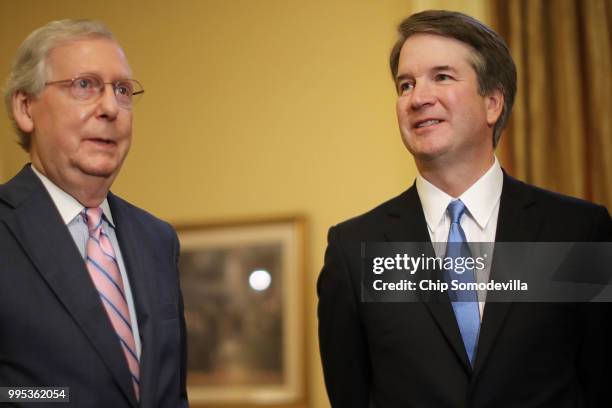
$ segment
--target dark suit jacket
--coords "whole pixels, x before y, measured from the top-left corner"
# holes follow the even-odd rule
[[[332,227],[329,232],[325,262],[318,281],[319,340],[326,385],[332,407],[337,408],[456,408],[605,407],[612,406],[609,390],[609,349],[612,345],[602,327],[612,325],[608,304],[568,303],[486,303],[474,368],[470,367],[450,303],[360,303],[360,242],[425,242],[430,240],[420,200],[414,186],[402,194],[365,214]],[[498,218],[496,241],[526,242],[545,241],[612,241],[612,222],[605,208],[584,201],[562,196],[527,185],[505,175]]]
[[[110,193],[108,199],[116,226],[116,232],[132,289],[142,343],[141,362],[141,397],[139,405],[135,398],[125,357],[81,256],[67,228],[43,185],[28,165],[0,189],[0,386],[70,386],[70,403],[65,406],[110,408],[139,407],[187,407],[185,379],[186,363],[185,328],[177,265],[179,250],[177,237],[171,226]],[[17,406],[41,407],[47,405],[32,403]]]

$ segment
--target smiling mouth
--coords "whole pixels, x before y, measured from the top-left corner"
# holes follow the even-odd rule
[[[429,120],[419,121],[415,123],[414,128],[422,128],[431,126],[436,125],[442,122],[443,122],[443,120],[435,119],[427,119]]]

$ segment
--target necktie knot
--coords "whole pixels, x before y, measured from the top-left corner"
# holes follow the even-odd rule
[[[94,208],[85,208],[81,213],[84,220],[87,225],[90,232],[97,230],[100,226],[103,212],[99,206]]]
[[[451,223],[459,223],[461,218],[465,212],[466,208],[464,203],[460,199],[456,199],[458,200],[451,201],[447,207],[447,211],[451,219]]]

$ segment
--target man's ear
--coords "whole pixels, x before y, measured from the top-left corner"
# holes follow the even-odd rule
[[[502,112],[504,104],[504,97],[503,92],[498,88],[496,88],[489,93],[489,94],[485,96],[485,105],[487,113],[487,124],[492,127],[493,127],[499,118]]]
[[[14,93],[12,99],[12,110],[14,119],[18,126],[20,130],[26,133],[31,133],[34,129],[34,124],[33,120],[31,116],[30,109],[31,97],[27,94],[21,91],[17,91],[19,92]]]

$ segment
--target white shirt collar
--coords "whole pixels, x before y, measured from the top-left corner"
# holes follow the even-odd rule
[[[465,205],[469,213],[481,229],[485,228],[500,198],[503,184],[503,173],[496,157],[495,161],[489,170],[459,197]],[[417,171],[416,182],[417,191],[421,202],[428,227],[432,231],[436,230],[442,223],[449,203],[455,199],[426,180]]]
[[[45,187],[58,210],[65,224],[68,225],[85,207],[73,197],[64,191],[55,184],[33,166],[32,164],[30,167],[39,178]],[[108,202],[109,201],[105,198],[100,207],[110,225],[114,228],[114,223]]]

